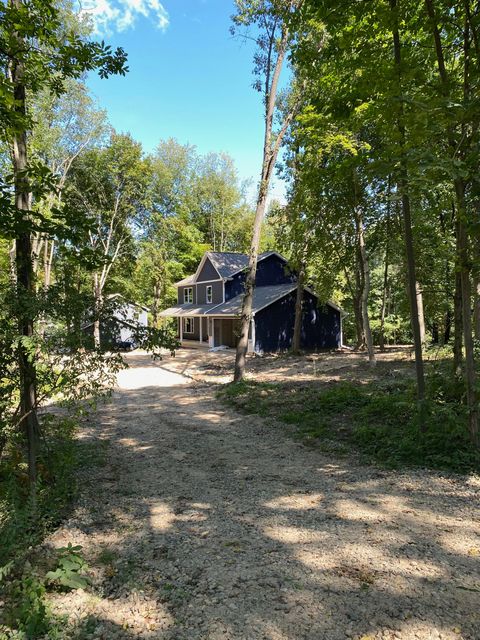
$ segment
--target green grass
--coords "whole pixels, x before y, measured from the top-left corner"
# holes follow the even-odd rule
[[[318,383],[266,383],[245,382],[227,385],[219,391],[219,396],[227,403],[244,412],[273,418],[288,426],[289,433],[307,443],[335,453],[357,452],[370,462],[393,468],[416,466],[460,472],[480,471],[480,452],[472,447],[467,429],[466,411],[462,401],[462,382],[438,368],[428,376],[428,396],[422,408],[418,408],[413,381],[405,378],[377,380],[363,384],[359,382],[337,382],[322,385]],[[424,417],[425,431],[420,430],[420,410]]]

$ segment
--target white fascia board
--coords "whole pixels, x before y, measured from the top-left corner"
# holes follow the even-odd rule
[[[177,287],[175,288],[182,287],[186,287],[193,286],[199,284],[206,284],[214,282],[223,282],[226,280],[223,278],[218,278],[218,279],[203,281],[199,281],[197,282],[192,280],[192,281],[182,285],[182,281],[173,284],[172,286]]]
[[[238,314],[228,314],[224,313],[226,314],[210,314],[206,317],[208,317],[216,319],[227,318],[225,319],[233,318],[237,318],[241,316]]]

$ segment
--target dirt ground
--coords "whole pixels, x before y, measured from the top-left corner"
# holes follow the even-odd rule
[[[362,466],[347,458],[334,459],[290,439],[274,421],[237,414],[216,401],[214,384],[230,379],[233,354],[181,350],[176,358],[167,357],[158,363],[139,353],[129,355],[131,368],[119,374],[117,393],[85,426],[82,437],[99,443],[108,441],[105,464],[82,476],[82,497],[73,515],[46,543],[57,548],[71,542],[83,546],[93,584],[87,590],[52,596],[52,607],[70,617],[69,638],[197,640],[238,640],[449,639],[480,640],[480,479],[420,471],[390,472]],[[327,379],[367,374],[363,355],[333,354],[309,358],[254,358],[249,361],[250,374],[260,380]],[[385,354],[389,371],[408,366],[408,352]]]

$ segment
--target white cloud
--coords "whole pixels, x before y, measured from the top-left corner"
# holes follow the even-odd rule
[[[169,19],[167,11],[159,0],[83,0],[81,3],[81,13],[88,16],[92,22],[96,34],[106,35],[114,31],[121,32],[134,26],[136,20],[139,15],[155,22],[157,28],[163,31],[166,29],[169,23]]]

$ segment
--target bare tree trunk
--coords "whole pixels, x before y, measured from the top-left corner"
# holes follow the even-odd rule
[[[356,335],[356,342],[355,349],[360,351],[365,349],[366,345],[361,302],[362,296],[362,288],[359,280],[358,271],[356,272],[357,289],[352,299],[354,312]]]
[[[34,493],[36,480],[36,464],[39,435],[39,426],[36,408],[36,369],[33,355],[27,344],[21,341],[18,347],[18,356],[20,379],[20,423],[27,436],[28,460],[28,471],[31,488]],[[15,263],[17,294],[19,299],[23,302],[18,320],[20,334],[28,340],[34,337],[34,318],[31,311],[31,301],[35,294],[32,247],[30,232],[24,231],[15,239]],[[15,205],[18,212],[24,219],[28,219],[31,202],[30,188],[25,173],[27,166],[27,136],[25,132],[15,134],[13,141],[12,157],[15,182]],[[21,120],[26,117],[26,93],[23,81],[24,65],[12,59],[9,65],[9,76],[14,88],[15,108]],[[21,10],[22,4],[21,0],[12,0],[15,7]],[[16,36],[20,49],[24,46],[22,36]]]
[[[459,217],[459,245],[460,273],[462,312],[463,334],[465,350],[465,369],[467,404],[469,415],[469,429],[472,442],[475,446],[479,447],[478,426],[478,412],[476,396],[476,377],[474,355],[474,346],[472,330],[471,309],[471,287],[469,262],[470,258],[469,253],[469,241],[466,227],[464,222],[465,210],[463,207],[458,207]],[[459,202],[464,202],[463,184],[460,180],[456,180],[457,195]]]
[[[361,313],[366,345],[370,366],[375,367],[376,361],[370,324],[368,308],[368,301],[370,289],[370,274],[368,257],[366,251],[364,233],[363,218],[357,198],[357,188],[355,185],[355,197],[356,201],[355,208],[355,216],[357,231],[357,238],[362,276],[363,285],[361,299]],[[356,186],[356,179],[354,176],[354,182]]]
[[[380,318],[380,323],[379,342],[381,351],[385,351],[385,321],[387,304],[388,292],[388,283],[389,261],[388,246],[385,255],[384,275],[383,280],[382,300]]]
[[[94,275],[94,314],[93,331],[94,345],[96,349],[99,349],[101,345],[101,336],[100,317],[102,305],[102,290],[100,284],[100,280],[99,276],[96,272]]]
[[[475,238],[474,258],[473,281],[474,305],[474,334],[477,341],[480,341],[480,238]]]
[[[380,317],[380,321],[379,342],[381,351],[385,351],[385,336],[384,329],[386,313],[388,290],[389,263],[390,235],[390,200],[388,200],[387,206],[386,225],[385,252],[382,297]],[[390,199],[391,191],[391,181],[389,176],[388,189],[388,194]]]
[[[154,285],[154,293],[152,309],[153,326],[156,328],[159,328],[159,320],[160,302],[161,284],[157,281]]]
[[[299,269],[297,281],[294,329],[292,343],[292,353],[296,354],[300,353],[301,345],[301,335],[303,312],[303,290],[305,278],[305,264],[302,262]]]
[[[455,274],[454,312],[454,333],[453,356],[453,367],[456,375],[461,375],[463,359],[463,327],[462,300],[461,279],[460,270],[458,269]]]
[[[273,74],[271,85],[266,87],[265,94],[266,105],[265,116],[265,127],[262,168],[253,229],[253,233],[245,282],[240,323],[240,333],[237,345],[234,375],[234,381],[239,383],[244,377],[248,345],[248,338],[252,315],[253,294],[255,283],[259,245],[262,224],[264,217],[270,181],[276,161],[279,149],[286,132],[297,108],[292,108],[285,118],[273,145],[272,142],[273,120],[279,79],[287,49],[289,35],[288,30],[284,29],[281,40],[278,46],[278,52]],[[274,51],[277,42],[272,38],[270,45],[270,52]]]
[[[425,320],[424,316],[423,293],[421,286],[418,281],[415,284],[416,289],[416,293],[419,323],[421,344],[425,345],[426,341]]]
[[[405,155],[406,133],[404,122],[404,107],[401,98],[402,76],[401,45],[398,27],[397,0],[389,0],[393,21],[392,33],[394,49],[394,62],[397,73],[400,98],[398,110],[397,128],[400,140],[400,175],[398,181],[398,189],[401,195],[407,265],[408,288],[411,316],[411,322],[414,341],[415,359],[417,386],[417,395],[420,407],[420,422],[421,430],[425,429],[423,410],[425,394],[425,384],[421,334],[418,313],[416,285],[416,266],[413,239],[410,198],[408,190],[409,186],[408,169]]]

